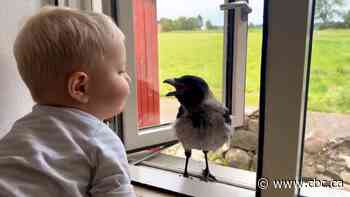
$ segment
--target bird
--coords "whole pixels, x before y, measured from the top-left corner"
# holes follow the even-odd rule
[[[201,179],[205,181],[217,181],[214,175],[210,173],[208,162],[208,151],[218,150],[224,143],[228,141],[233,132],[231,125],[231,119],[229,110],[215,98],[206,81],[200,77],[192,75],[186,75],[176,78],[170,78],[163,81],[163,83],[169,84],[175,88],[175,91],[168,92],[165,96],[173,96],[178,100],[180,104],[174,124],[175,133],[177,138],[184,147],[186,159],[183,177],[189,177],[187,168],[189,159],[191,157],[192,149],[202,150],[205,157],[206,166],[202,173]]]

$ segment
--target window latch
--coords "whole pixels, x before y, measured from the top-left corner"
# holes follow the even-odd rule
[[[252,12],[252,8],[249,5],[247,1],[237,1],[233,2],[227,3],[220,5],[220,9],[226,11],[224,10],[241,9],[241,17],[242,21],[247,21],[248,19],[248,14]]]

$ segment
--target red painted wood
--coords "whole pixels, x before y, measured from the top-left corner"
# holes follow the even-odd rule
[[[134,6],[134,14],[133,18],[134,22],[135,38],[136,64],[137,87],[138,109],[138,127],[141,128],[156,125],[160,123],[160,112],[159,89],[159,77],[158,54],[158,38],[156,10],[156,0],[133,0]]]
[[[158,50],[157,51],[158,45],[158,40],[157,35],[158,33],[157,28],[156,5],[156,0],[145,0],[145,10],[146,16],[145,14],[146,24],[146,45],[150,48],[146,51],[148,70],[148,78],[150,78],[150,86],[151,90],[148,91],[150,99],[149,105],[149,109],[151,113],[150,120],[151,124],[158,123],[159,125],[159,118],[160,120],[159,113],[159,83]]]

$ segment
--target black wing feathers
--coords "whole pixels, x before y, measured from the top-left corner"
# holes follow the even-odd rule
[[[176,118],[177,118],[181,117],[184,113],[184,108],[181,104],[178,110],[178,112]]]
[[[231,124],[232,120],[231,119],[230,114],[228,109],[225,109],[225,114],[224,112],[223,116],[225,120],[225,123],[230,124]]]

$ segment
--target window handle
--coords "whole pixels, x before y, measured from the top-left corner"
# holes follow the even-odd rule
[[[224,10],[241,9],[241,17],[242,21],[247,21],[248,17],[248,14],[252,12],[252,8],[249,5],[247,1],[237,1],[233,2],[227,3],[220,5],[220,9],[226,11]]]

